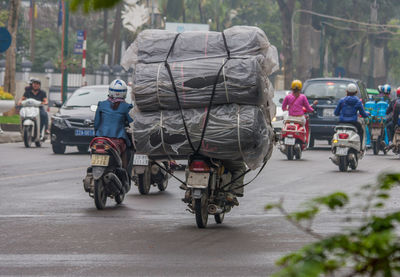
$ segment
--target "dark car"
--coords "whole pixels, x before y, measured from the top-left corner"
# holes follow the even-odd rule
[[[66,146],[77,146],[79,152],[86,153],[88,150],[89,145],[94,136],[94,117],[98,102],[101,101],[106,100],[108,96],[108,85],[99,85],[95,86],[87,86],[77,89],[60,108],[58,112],[51,118],[51,141],[53,152],[57,154],[62,154],[66,151]],[[131,103],[130,89],[128,89],[128,94],[126,98],[127,103]]]
[[[327,140],[330,142],[334,133],[334,128],[339,121],[339,117],[334,116],[334,111],[340,99],[346,96],[346,89],[348,84],[355,83],[358,89],[357,96],[362,99],[364,104],[368,99],[367,92],[364,84],[360,80],[340,78],[318,78],[307,80],[304,84],[303,91],[311,104],[314,100],[318,100],[318,103],[316,113],[310,115],[310,126],[311,130],[310,147],[313,147],[315,139],[322,140]]]

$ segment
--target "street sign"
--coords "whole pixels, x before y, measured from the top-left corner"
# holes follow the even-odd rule
[[[78,30],[77,33],[77,42],[83,42],[84,38],[84,31],[82,30]]]
[[[10,33],[8,31],[5,27],[0,27],[0,53],[4,52],[10,47],[12,38],[11,37]]]
[[[83,44],[81,43],[75,43],[74,46],[74,52],[72,53],[77,54],[82,54],[83,52]]]

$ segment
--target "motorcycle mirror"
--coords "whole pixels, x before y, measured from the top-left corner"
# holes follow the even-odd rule
[[[54,106],[58,108],[60,108],[62,105],[62,101],[55,101],[53,105]]]
[[[96,112],[96,111],[98,107],[97,105],[91,105],[90,108],[91,111]]]

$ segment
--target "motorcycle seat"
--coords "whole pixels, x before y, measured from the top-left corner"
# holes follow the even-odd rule
[[[335,132],[339,129],[343,129],[352,130],[356,132],[357,132],[357,128],[355,126],[348,124],[342,124],[338,125],[334,128]]]

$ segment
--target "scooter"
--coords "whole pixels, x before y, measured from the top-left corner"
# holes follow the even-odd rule
[[[216,223],[220,225],[223,221],[226,213],[230,212],[232,208],[235,204],[231,201],[227,200],[228,187],[231,182],[231,173],[224,168],[221,161],[201,156],[189,156],[188,168],[186,168],[186,184],[187,188],[183,200],[188,206],[190,212],[194,214],[198,228],[206,228],[209,215],[213,215]]]
[[[25,147],[30,148],[33,141],[37,147],[41,147],[41,143],[45,141],[46,137],[45,136],[45,132],[44,128],[40,131],[40,107],[42,106],[41,102],[33,98],[29,98],[21,102],[20,116],[21,120],[21,127],[23,139]]]
[[[359,160],[362,159],[365,154],[365,136],[366,138],[364,120],[359,118],[363,127],[363,143],[360,142],[360,137],[357,132],[357,128],[350,124],[341,123],[335,127],[335,133],[332,140],[332,152],[334,156],[330,158],[334,164],[338,166],[340,171],[345,172],[347,171],[349,166],[352,170],[356,170]]]
[[[303,125],[303,121],[301,117],[299,118],[290,116],[285,120],[283,129],[282,129],[279,148],[282,153],[286,155],[288,160],[293,160],[294,156],[297,160],[301,159],[302,153],[308,146],[310,138],[309,125],[309,116],[305,113],[306,121],[305,125]]]
[[[88,193],[90,197],[94,198],[95,205],[98,210],[104,209],[106,205],[107,197],[114,199],[117,204],[121,204],[123,202],[125,195],[131,188],[131,180],[127,171],[122,167],[121,150],[111,139],[104,137],[96,137],[90,142],[91,158],[91,165],[87,170],[87,174],[83,181],[84,190]]]
[[[165,191],[168,185],[168,181],[171,175],[166,172],[171,172],[171,163],[167,160],[162,160],[158,161],[150,160],[148,156],[140,154],[135,154],[133,160],[133,172],[132,176],[134,183],[138,188],[140,194],[145,195],[149,193],[151,186],[157,186],[160,191]]]
[[[400,154],[400,127],[398,126],[395,127],[392,143],[393,142],[387,149],[388,151],[391,150],[395,154]]]
[[[384,119],[382,118],[375,118],[373,117],[369,125],[370,136],[371,142],[371,146],[373,150],[373,155],[378,155],[379,151],[383,151],[384,155],[385,154],[387,153],[386,146],[387,146],[386,139],[387,135],[386,133],[386,129],[384,125]]]

